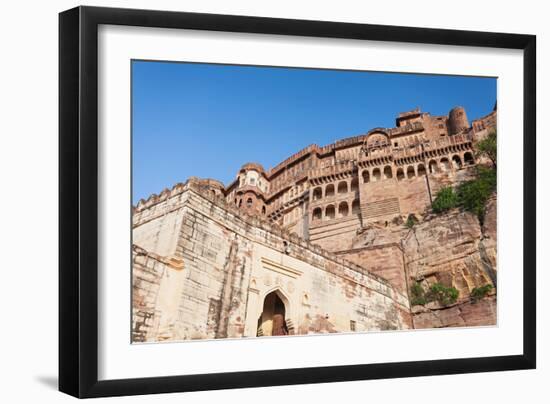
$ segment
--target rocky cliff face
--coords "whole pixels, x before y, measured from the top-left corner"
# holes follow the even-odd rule
[[[415,304],[411,291],[414,287],[428,293],[431,287],[437,284],[447,288],[456,288],[458,294],[456,301],[443,303],[437,300],[428,300],[411,306],[415,328],[492,325],[496,323],[496,196],[488,202],[484,223],[480,225],[478,218],[473,214],[456,210],[442,215],[428,215],[423,218],[410,229],[400,222],[390,223],[386,226],[374,225],[366,229],[354,239],[352,250],[343,253],[346,257],[366,266],[370,270],[386,278],[401,290],[405,289]],[[474,298],[472,289],[486,287],[488,292]]]
[[[413,227],[401,241],[404,257],[405,271],[411,286],[416,283],[427,292],[433,284],[439,284],[445,287],[455,287],[458,291],[458,297],[455,303],[444,305],[436,300],[423,305],[412,305],[414,328],[440,327],[496,324],[496,300],[495,296],[496,272],[491,261],[496,257],[496,242],[493,246],[495,232],[489,222],[482,228],[476,216],[466,212],[454,211],[443,215],[430,217]],[[492,285],[488,296],[474,300],[471,295],[472,289]]]
[[[496,282],[497,276],[496,272],[497,268],[497,205],[496,194],[488,201],[484,218],[484,223],[482,227],[482,232],[483,238],[480,244],[480,251],[487,273],[489,273],[493,282],[496,287]]]

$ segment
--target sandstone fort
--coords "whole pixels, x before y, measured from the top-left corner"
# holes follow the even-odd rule
[[[442,327],[496,325],[496,195],[488,201],[483,224],[473,214],[457,209],[435,215],[430,207],[439,189],[470,180],[484,160],[475,153],[475,145],[496,128],[496,106],[490,114],[470,122],[464,109],[456,106],[445,116],[434,116],[418,109],[398,114],[393,128],[375,128],[362,135],[343,139],[324,146],[310,145],[269,170],[256,163],[244,163],[232,183],[226,185],[214,179],[191,178],[137,203],[133,210],[133,318],[132,341],[137,342],[175,341],[190,339],[230,338]],[[456,288],[458,295],[452,303],[432,301],[419,304],[411,298],[414,287],[426,290],[433,284]],[[491,292],[479,299],[472,299],[472,289],[491,284]]]

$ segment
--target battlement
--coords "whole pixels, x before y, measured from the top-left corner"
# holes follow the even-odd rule
[[[362,144],[366,139],[369,135],[360,135],[351,137],[339,140],[334,143],[332,143],[334,144],[327,146],[333,150],[350,147],[353,146]]]
[[[327,167],[321,168],[317,168],[311,169],[308,173],[308,178],[311,183],[315,183],[320,179],[324,177],[342,177],[351,174],[356,168],[354,162],[350,161],[343,161]]]
[[[398,115],[398,119],[403,118],[408,118],[412,116],[416,116],[420,114],[420,108],[418,107],[414,109],[409,111],[404,112],[400,112]]]
[[[401,136],[406,135],[411,133],[423,131],[425,128],[422,122],[410,122],[395,128],[393,128],[389,130],[388,131],[391,137]]]
[[[270,179],[276,174],[287,166],[291,164],[309,154],[313,152],[317,152],[319,150],[319,146],[315,144],[312,144],[308,146],[289,157],[282,162],[277,165],[269,170],[267,174],[268,178]]]
[[[469,126],[463,107],[455,107],[449,113],[449,117],[431,117],[430,114],[421,112],[420,108],[416,108],[412,110],[399,113],[396,119],[396,126],[392,128],[385,128],[379,127],[371,129],[365,134],[358,135],[338,140],[333,143],[323,146],[312,144],[294,154],[272,168],[266,173],[266,177],[270,181],[280,173],[301,159],[309,155],[315,155],[321,159],[335,154],[337,150],[358,147],[365,144],[370,135],[378,133],[382,133],[387,134],[390,139],[397,138],[406,138],[414,135],[425,134],[431,126],[424,123],[424,121],[428,122],[432,119],[438,122],[439,136],[443,130],[445,135],[464,133]],[[449,120],[450,124],[448,129],[446,121]],[[409,142],[420,142],[414,139]],[[279,186],[276,191],[285,186]],[[430,138],[435,136],[429,133]]]

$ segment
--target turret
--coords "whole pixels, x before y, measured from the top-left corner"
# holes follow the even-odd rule
[[[266,177],[264,168],[259,163],[246,163],[240,168],[237,178],[237,186],[235,192],[235,196],[238,207],[249,214],[255,214],[266,215],[266,210],[265,196],[268,192],[269,184]]]
[[[466,113],[463,107],[454,107],[449,113],[449,124],[450,134],[453,135],[466,131],[470,127]]]

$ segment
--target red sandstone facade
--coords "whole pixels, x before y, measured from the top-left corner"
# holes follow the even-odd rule
[[[267,172],[259,163],[247,163],[241,168],[236,179],[223,190],[227,202],[232,203],[247,213],[265,216],[285,228],[330,250],[337,251],[351,248],[351,240],[358,230],[370,223],[388,221],[400,216],[405,217],[411,214],[421,214],[429,208],[437,191],[442,187],[470,178],[476,162],[473,144],[496,127],[496,105],[493,113],[469,123],[465,110],[461,107],[453,108],[447,116],[433,116],[418,109],[399,114],[394,128],[376,128],[363,135],[344,139],[323,147],[313,144],[300,151]]]

